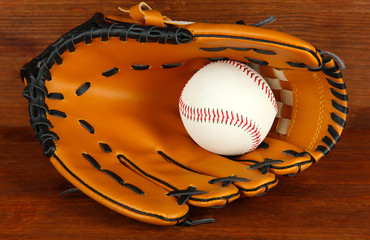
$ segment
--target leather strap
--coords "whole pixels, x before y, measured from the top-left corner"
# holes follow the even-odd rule
[[[155,26],[164,27],[164,18],[168,19],[167,18],[162,16],[162,15],[159,11],[155,10],[152,9],[148,4],[144,2],[140,2],[139,4],[133,6],[128,9],[122,8],[118,8],[122,11],[130,14],[131,18],[138,22],[142,23],[142,24]]]

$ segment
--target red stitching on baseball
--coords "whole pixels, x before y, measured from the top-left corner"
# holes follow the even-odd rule
[[[237,126],[240,127],[242,125],[244,120],[243,121],[243,117],[244,116],[240,115],[240,124]]]
[[[202,109],[191,107],[184,103],[181,94],[179,103],[180,113],[185,117],[190,120],[195,121],[195,119],[201,122],[206,121],[208,115],[208,121],[212,119],[213,123],[228,124],[229,117],[228,110],[224,115],[224,110],[220,109],[212,109],[212,112],[209,108],[207,116],[207,109]],[[254,122],[243,116],[236,113],[237,118],[234,125],[235,127],[238,123],[238,127],[249,133],[252,139],[252,145],[248,152],[255,149],[261,141],[261,133],[259,129]],[[249,76],[264,91],[270,101],[277,112],[277,104],[273,94],[270,88],[266,86],[264,81],[257,75],[245,66],[235,61],[231,60],[221,60],[220,62],[231,64],[237,67]],[[230,113],[231,119],[229,123],[231,125],[235,118],[233,112]],[[209,64],[216,63],[217,62],[213,62]],[[221,122],[220,119],[221,115],[222,117]]]
[[[241,114],[235,113],[237,117],[234,126],[238,125],[237,127],[242,129],[250,135],[252,139],[252,146],[247,152],[254,150],[258,146],[261,141],[261,133],[259,127],[251,120],[246,117],[243,117]],[[188,106],[183,100],[182,96],[181,94],[179,102],[179,107],[180,113],[186,118],[193,121],[197,120],[197,122],[203,122],[207,121],[207,110],[205,109],[193,107]],[[209,122],[212,116],[212,122],[214,123],[227,124],[231,125],[234,119],[235,119],[234,114],[231,110],[230,115],[227,110],[220,109],[212,109],[212,113],[208,108],[208,120]],[[222,118],[221,122],[219,122],[220,114],[221,112]],[[245,122],[245,123],[241,128],[240,126]],[[189,108],[192,111],[188,111]],[[217,116],[217,122],[215,120]],[[230,122],[228,123],[229,118]]]
[[[273,96],[272,90],[269,88],[264,89],[264,82],[259,76],[252,72],[251,71],[250,69],[239,63],[235,61],[231,60],[222,60],[215,62],[211,62],[210,64],[219,62],[231,64],[238,67],[246,73],[249,77],[253,79],[253,76],[256,75],[254,78],[254,82],[258,81],[257,85],[261,87],[262,88],[262,90],[265,90],[265,94],[269,93],[269,94]],[[269,97],[269,99],[276,111],[277,112],[278,112],[277,105],[275,98]],[[261,86],[261,82],[263,83],[262,86]]]

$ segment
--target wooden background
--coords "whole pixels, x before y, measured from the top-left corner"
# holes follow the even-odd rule
[[[131,6],[138,1],[61,0],[55,1],[37,0],[0,0],[0,7],[0,239],[370,239],[370,233],[370,116],[370,65],[370,0],[260,0],[244,0],[212,1],[176,0],[146,1],[154,8],[175,20],[182,20],[232,23],[242,19],[251,24],[273,15],[277,17],[278,21],[266,27],[295,35],[312,43],[319,48],[336,53],[343,59],[347,67],[343,74],[348,88],[350,110],[346,129],[339,143],[328,156],[306,171],[292,178],[282,177],[278,186],[262,197],[238,200],[221,209],[205,209],[193,208],[191,218],[196,219],[211,217],[216,218],[216,223],[187,228],[154,226],[131,220],[104,207],[80,193],[60,198],[59,193],[72,186],[61,177],[42,153],[40,145],[36,140],[29,123],[26,101],[21,95],[23,88],[19,75],[20,68],[63,34],[88,19],[96,12],[119,15],[118,6]]]

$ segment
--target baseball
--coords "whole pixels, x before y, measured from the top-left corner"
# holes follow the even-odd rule
[[[222,155],[239,155],[255,150],[268,133],[272,125],[277,112],[277,106],[274,95],[267,83],[260,74],[250,67],[242,63],[231,60],[222,60],[210,63],[194,74],[184,87],[179,100],[179,109],[182,121],[187,131],[191,137],[198,145],[211,152]]]

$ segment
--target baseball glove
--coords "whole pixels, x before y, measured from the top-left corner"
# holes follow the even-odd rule
[[[318,50],[310,44],[300,39],[283,33],[261,28],[265,21],[248,27],[242,21],[235,24],[219,24],[172,21],[143,2],[126,10],[132,18],[108,16],[98,13],[90,20],[67,33],[21,69],[21,76],[26,87],[23,94],[29,101],[30,121],[46,155],[61,174],[82,192],[104,205],[120,213],[138,220],[159,225],[191,225],[214,221],[210,219],[194,221],[188,220],[189,208],[188,204],[201,207],[220,207],[240,197],[262,195],[278,183],[276,175],[293,175],[307,168],[329,152],[338,141],[346,122],[347,106],[347,96],[340,69],[344,67],[340,59],[333,54]],[[201,148],[193,142],[182,124],[178,108],[180,94],[186,83],[197,70],[211,61],[221,60],[230,59],[249,64],[264,76],[274,93],[279,111],[269,135],[255,151],[241,156],[227,157],[214,154]]]

